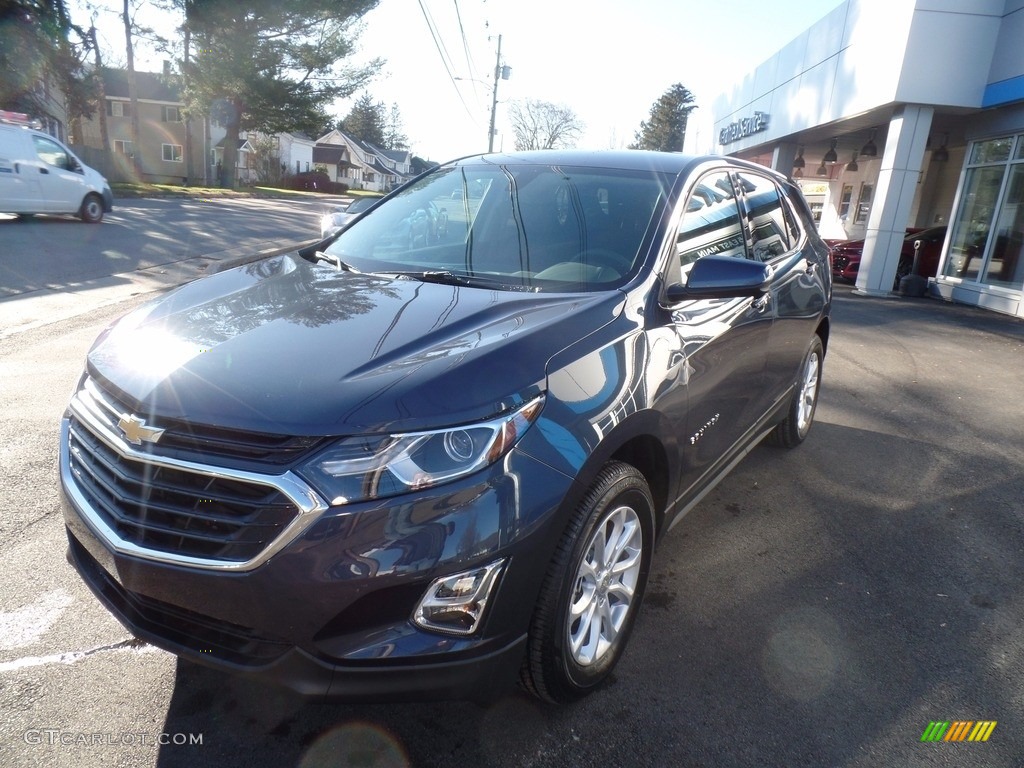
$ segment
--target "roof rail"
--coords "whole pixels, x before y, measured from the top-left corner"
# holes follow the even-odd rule
[[[0,124],[7,124],[36,129],[38,130],[42,128],[42,123],[38,119],[30,118],[27,114],[4,110],[0,110]]]

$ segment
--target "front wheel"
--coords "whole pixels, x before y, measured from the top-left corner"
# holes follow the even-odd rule
[[[820,337],[815,333],[804,359],[799,378],[785,419],[777,425],[771,434],[771,441],[777,445],[787,448],[795,447],[804,441],[812,426],[820,389],[824,352]]]
[[[525,689],[552,703],[565,703],[583,697],[606,680],[622,654],[643,597],[654,543],[654,504],[646,479],[632,466],[619,462],[607,463],[575,511],[557,549],[541,591],[530,630],[526,656],[520,677]]]
[[[101,223],[104,211],[101,198],[95,194],[88,194],[85,198],[80,209],[79,215],[83,222],[90,223]]]

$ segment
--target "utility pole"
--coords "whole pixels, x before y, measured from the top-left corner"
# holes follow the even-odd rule
[[[499,78],[502,72],[501,61],[501,45],[502,37],[499,33],[498,40],[496,65],[494,72],[494,80],[492,98],[492,104],[489,129],[488,146],[488,152],[492,154],[494,142],[496,113],[497,97],[497,93]]]

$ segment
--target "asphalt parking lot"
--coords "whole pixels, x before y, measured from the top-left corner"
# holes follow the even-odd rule
[[[806,443],[792,452],[761,446],[662,541],[633,640],[610,685],[576,705],[554,710],[515,692],[485,706],[462,702],[397,705],[335,706],[308,704],[289,694],[179,662],[167,653],[137,646],[84,589],[64,560],[64,534],[56,503],[55,446],[60,402],[35,413],[26,406],[38,391],[69,393],[85,344],[113,314],[113,307],[0,340],[0,390],[6,398],[2,433],[15,437],[0,449],[5,509],[0,629],[13,626],[10,617],[48,595],[61,620],[0,653],[0,765],[317,766],[760,766],[975,766],[1019,768],[1024,750],[1024,500],[1024,397],[1024,322],[931,299],[867,299],[836,288],[833,331],[816,425]],[[997,722],[985,743],[921,742],[924,731],[935,721]],[[160,733],[202,742],[156,744]]]

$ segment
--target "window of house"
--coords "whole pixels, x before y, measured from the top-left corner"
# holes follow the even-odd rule
[[[183,162],[182,148],[181,145],[170,144],[162,144],[162,160],[169,162]]]
[[[130,102],[112,101],[107,103],[108,109],[108,115],[114,117],[128,117],[131,115]]]
[[[134,157],[133,143],[129,140],[114,140],[113,144],[114,152],[129,157]]]
[[[181,122],[181,117],[179,108],[175,106],[162,106],[162,122]]]

